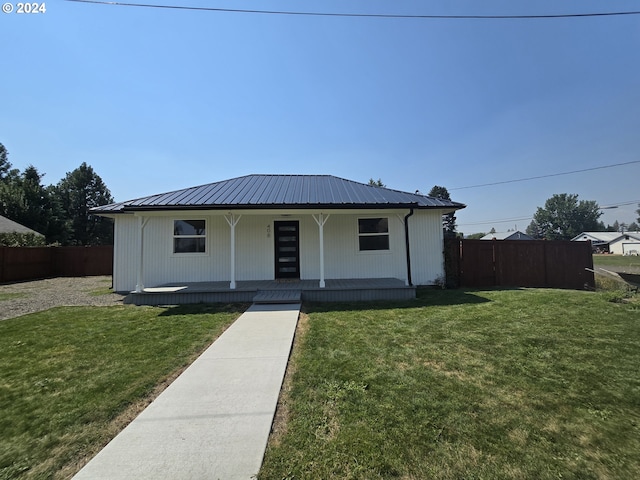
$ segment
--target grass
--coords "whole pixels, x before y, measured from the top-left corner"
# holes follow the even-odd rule
[[[98,288],[94,290],[88,291],[88,295],[92,296],[96,296],[109,295],[113,293],[111,286],[112,282],[110,277],[99,282],[103,285]]]
[[[594,267],[618,267],[623,269],[628,268],[634,271],[640,272],[640,256],[627,256],[619,255],[601,254],[593,255]]]
[[[0,302],[17,298],[19,298],[27,296],[27,294],[25,293],[21,293],[17,292],[13,293],[14,292],[11,292],[7,293],[0,293]]]
[[[0,479],[31,479],[68,478],[139,412],[159,390],[222,332],[243,311],[237,307],[190,306],[168,308],[118,306],[114,307],[61,307],[0,322],[0,467]]]
[[[419,300],[409,303],[358,306],[342,305],[312,305],[302,319],[283,393],[275,433],[271,437],[259,479],[523,479],[603,479],[640,478],[640,303],[637,297],[624,299],[610,294],[562,290],[518,289],[478,291],[419,291]]]

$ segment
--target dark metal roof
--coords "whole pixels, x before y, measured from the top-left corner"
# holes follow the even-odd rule
[[[248,175],[232,179],[93,208],[93,213],[122,213],[130,211],[189,209],[229,209],[306,208],[310,209],[323,208],[345,209],[350,208],[381,208],[456,209],[465,208],[464,204],[396,190],[364,184],[328,175]]]

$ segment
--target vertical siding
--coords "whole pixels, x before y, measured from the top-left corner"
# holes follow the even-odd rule
[[[150,217],[145,227],[144,264],[144,285],[150,287],[174,282],[225,281],[230,280],[230,228],[223,215],[200,215],[196,214],[186,216]],[[406,281],[406,260],[403,218],[405,213],[367,212],[361,215],[332,213],[324,227],[325,251],[325,279],[370,278],[397,278]],[[320,275],[319,254],[319,228],[310,213],[284,217],[276,215],[243,215],[236,228],[236,280],[270,280],[274,278],[274,220],[298,220],[300,225],[300,257],[301,279],[318,279]],[[442,250],[443,245],[440,211],[417,211],[409,220],[411,238],[412,276],[414,284],[433,284],[436,278],[444,274]],[[117,291],[129,291],[135,288],[137,277],[139,238],[138,218],[124,215],[116,219],[114,275],[114,285]],[[205,219],[207,223],[207,253],[202,255],[173,255],[173,218]],[[383,252],[358,252],[357,218],[381,216],[389,218],[390,250]]]
[[[261,216],[243,215],[236,227],[236,280],[274,280],[274,239],[273,220],[271,216]],[[230,245],[230,227],[225,223],[226,242]]]
[[[144,273],[146,286],[151,286],[173,282],[196,282],[230,280],[230,228],[223,216],[211,216],[194,214],[189,216],[161,217],[151,217],[145,229]],[[184,219],[205,219],[207,234],[206,254],[189,254],[173,255],[173,219]]]
[[[138,218],[131,215],[120,215],[115,218],[114,235],[114,261],[113,284],[114,290],[120,292],[131,291],[135,289],[137,270],[136,271],[137,264],[139,239],[138,234]]]
[[[404,233],[402,220],[394,213],[367,212],[366,215],[343,215],[337,214],[331,215],[325,226],[324,236],[325,240],[325,277],[333,279],[358,278],[396,278],[404,280],[406,276],[406,264],[404,251]],[[357,219],[366,217],[389,217],[390,250],[383,252],[359,252],[358,246]],[[316,225],[316,238],[318,228]]]
[[[444,279],[444,257],[443,253],[444,243],[441,212],[436,210],[418,211],[409,219],[410,243],[412,280],[415,285],[431,285],[436,284],[436,280],[440,278]]]

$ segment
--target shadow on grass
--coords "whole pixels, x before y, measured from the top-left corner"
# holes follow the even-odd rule
[[[489,302],[491,300],[476,295],[469,291],[460,289],[448,289],[444,290],[425,287],[416,289],[416,299],[404,301],[380,301],[358,302],[337,302],[333,303],[315,302],[304,302],[303,308],[305,312],[353,311],[362,310],[378,310],[404,308],[416,308],[434,306],[446,306],[470,304],[479,304]]]
[[[169,316],[190,315],[223,313],[236,313],[240,314],[246,311],[250,305],[245,303],[231,304],[199,303],[197,304],[188,304],[164,306],[161,307],[167,309],[158,315],[161,316]]]

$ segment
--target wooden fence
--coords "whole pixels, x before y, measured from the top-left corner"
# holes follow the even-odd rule
[[[594,274],[585,269],[593,269],[591,242],[587,241],[572,242],[566,241],[484,240],[466,240],[450,239],[445,242],[445,252],[447,281],[450,286],[477,287],[503,286],[508,287],[540,287],[582,289],[595,289]]]
[[[78,276],[111,275],[113,271],[113,246],[91,246],[89,247],[0,247],[0,283],[6,282],[63,276]]]

